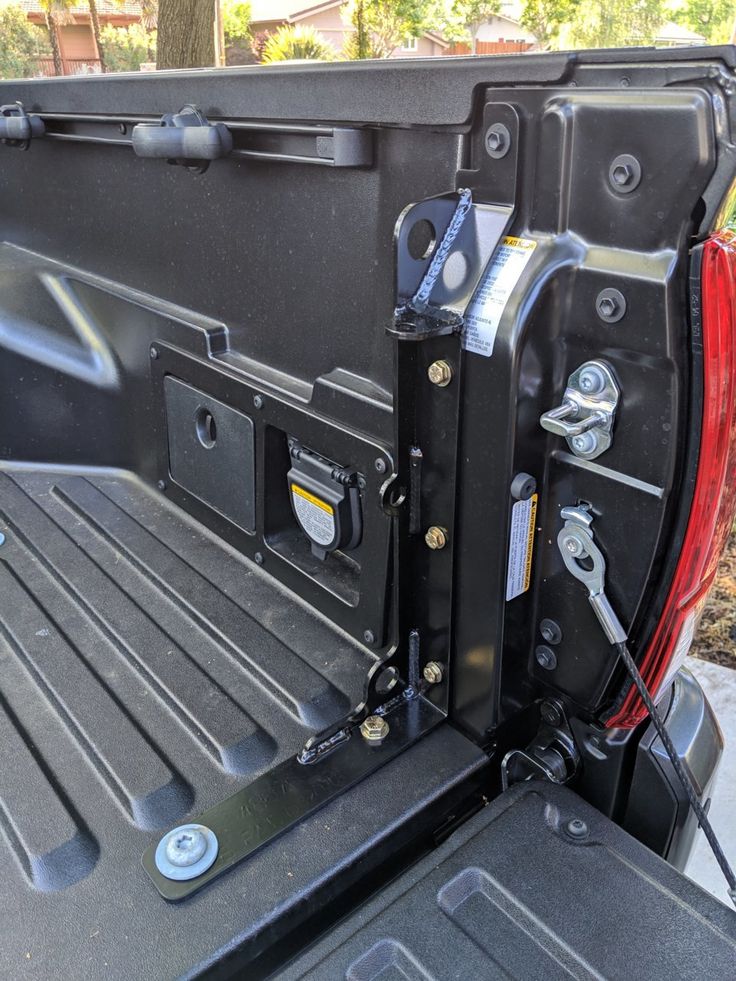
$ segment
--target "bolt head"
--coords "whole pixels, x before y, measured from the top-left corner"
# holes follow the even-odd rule
[[[612,170],[612,178],[615,184],[619,186],[627,186],[633,178],[633,169],[627,164],[619,164]]]
[[[194,829],[188,829],[171,832],[166,840],[165,851],[167,860],[173,865],[179,867],[185,867],[192,866],[201,859],[207,848],[207,840],[202,832]]]
[[[447,534],[446,530],[438,526],[431,526],[427,531],[425,535],[425,542],[428,547],[433,550],[439,550],[444,548],[447,543]]]
[[[366,644],[371,645],[375,644],[376,639],[374,633],[368,629],[364,631],[363,637]]]
[[[156,347],[152,345],[149,350],[150,359],[154,360],[158,359],[159,355],[159,351]]]
[[[381,474],[385,473],[387,469],[386,461],[382,458],[377,458],[374,463],[375,470]]]
[[[493,157],[498,159],[504,157],[510,148],[511,142],[511,135],[508,129],[504,124],[498,123],[494,123],[487,131],[485,137],[485,144],[487,152]]]
[[[262,409],[264,404],[264,399],[260,394],[256,394],[253,398],[253,404],[256,409]]]
[[[442,667],[438,662],[432,661],[426,664],[423,669],[423,677],[426,682],[431,685],[435,685],[441,683],[443,679],[443,672]]]
[[[606,380],[602,372],[593,365],[582,370],[580,373],[578,381],[580,388],[584,393],[593,395],[601,393],[605,388]]]
[[[613,316],[617,311],[617,305],[611,297],[604,297],[599,301],[598,310],[603,316],[608,317]]]
[[[160,491],[164,491],[166,488],[166,482],[163,480],[158,480],[157,483],[157,487]]]
[[[591,432],[587,432],[579,435],[572,438],[571,442],[573,450],[579,453],[586,454],[593,452],[598,444],[597,438],[595,434]]]
[[[555,645],[560,643],[562,639],[562,632],[558,623],[549,618],[544,618],[540,624],[540,633],[544,640],[549,644]]]
[[[254,560],[259,566],[264,564],[264,556],[260,551],[256,551],[254,555]]]
[[[581,819],[577,818],[573,818],[567,822],[565,829],[571,837],[579,839],[587,837],[589,832],[587,824]]]
[[[453,375],[451,366],[446,360],[437,360],[430,365],[427,370],[428,377],[431,383],[439,387],[447,387],[451,382]]]
[[[562,712],[557,704],[551,701],[543,701],[540,707],[540,711],[542,718],[548,725],[555,726],[559,726],[563,720]]]
[[[563,545],[567,552],[574,556],[582,555],[583,547],[576,537],[570,536],[564,539]]]
[[[360,725],[360,732],[362,736],[368,743],[377,745],[383,742],[389,732],[389,726],[385,719],[377,715],[372,715],[367,717]]]
[[[557,657],[552,649],[544,645],[539,645],[535,651],[535,657],[538,664],[546,670],[554,670],[557,665]]]

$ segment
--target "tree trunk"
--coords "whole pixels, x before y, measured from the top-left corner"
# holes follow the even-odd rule
[[[63,75],[63,65],[61,55],[56,23],[52,12],[45,10],[44,13],[45,22],[51,46],[54,66],[55,75],[59,76]]]
[[[88,0],[88,3],[94,37],[101,69],[103,73],[106,71],[103,46],[101,40],[100,25],[96,0]]]
[[[158,32],[157,69],[213,67],[215,62],[214,28],[215,16],[214,0],[160,0],[158,8]]]

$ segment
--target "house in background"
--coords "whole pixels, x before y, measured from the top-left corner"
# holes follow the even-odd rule
[[[326,41],[334,47],[337,53],[342,51],[345,41],[353,32],[353,28],[343,20],[341,8],[346,0],[326,0],[320,3],[308,0],[251,0],[251,29],[253,34],[276,32],[281,26],[309,26],[318,31]],[[442,55],[450,48],[450,44],[439,35],[432,32],[426,32],[417,38],[409,38],[391,54],[391,58],[428,57]]]
[[[91,22],[89,8],[86,3],[82,2],[66,11],[57,13],[58,36],[64,75],[96,73],[100,71],[100,61]],[[131,0],[97,0],[98,15],[102,28],[108,24],[118,27],[126,27],[141,20],[140,4]],[[38,0],[14,0],[26,13],[28,20],[46,30],[45,12]],[[54,75],[53,58],[41,58],[38,65],[40,75]]]

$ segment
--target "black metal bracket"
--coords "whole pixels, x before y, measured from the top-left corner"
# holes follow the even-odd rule
[[[0,143],[23,150],[27,150],[32,139],[42,137],[45,131],[43,121],[36,116],[28,116],[20,101],[14,104],[0,106]]]
[[[155,859],[157,844],[150,846],[142,857],[143,867],[162,896],[167,900],[178,901],[188,897],[306,817],[343,793],[398,755],[441,722],[445,716],[420,695],[408,694],[395,699],[391,709],[384,712],[389,731],[381,744],[371,745],[353,727],[340,739],[340,751],[323,755],[305,763],[296,758],[289,759],[228,798],[201,814],[195,823],[213,832],[218,842],[218,854],[211,867],[196,878],[182,881],[169,879],[159,871]]]

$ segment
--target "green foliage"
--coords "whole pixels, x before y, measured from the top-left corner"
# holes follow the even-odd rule
[[[541,47],[556,46],[554,43],[564,25],[568,24],[574,19],[579,0],[525,0],[520,24],[535,35]]]
[[[387,58],[406,38],[416,38],[437,24],[439,5],[437,0],[350,0],[345,5],[343,14],[345,21],[355,29],[354,34],[345,44],[343,53],[347,59],[368,58]]]
[[[469,42],[474,52],[476,47],[476,39],[480,27],[494,16],[500,12],[501,4],[500,0],[453,0],[447,23],[443,26],[442,33],[447,40]]]
[[[156,62],[156,31],[147,31],[142,24],[133,24],[128,27],[115,27],[111,25],[107,25],[101,29],[101,40],[104,48],[107,71],[112,72],[126,72],[139,71],[141,63]]]
[[[585,0],[576,6],[573,21],[565,25],[558,35],[563,48],[591,48],[614,47],[651,44],[666,18],[663,0]]]
[[[675,21],[698,33],[702,34],[710,43],[716,44],[729,43],[736,18],[736,4],[731,0],[686,0],[684,5],[672,13],[672,17]]]
[[[51,51],[47,36],[44,31],[29,22],[25,13],[18,5],[0,6],[0,77],[5,78],[31,77],[38,72],[36,58],[50,56]]]
[[[222,0],[222,17],[225,40],[227,45],[240,41],[251,41],[251,4],[246,0]]]
[[[329,61],[335,59],[335,50],[322,36],[317,30],[309,26],[293,26],[285,25],[269,37],[263,48],[262,61],[268,63],[292,60],[318,60]]]

